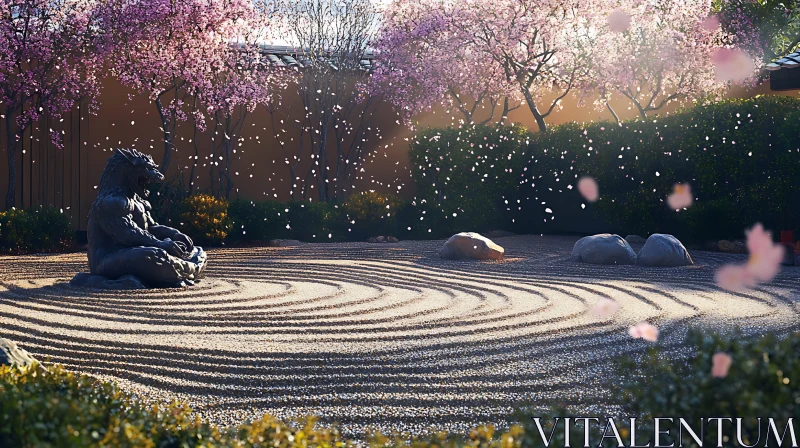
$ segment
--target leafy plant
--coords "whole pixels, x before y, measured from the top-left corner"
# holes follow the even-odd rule
[[[52,207],[41,207],[30,210],[12,209],[5,212],[0,212],[0,249],[13,253],[22,253],[34,251],[43,251],[62,250],[68,248],[72,245],[74,234],[69,218],[59,209]]]
[[[285,238],[291,234],[287,228],[289,220],[288,206],[275,201],[256,202],[240,199],[230,202],[228,209],[231,223],[231,229],[228,235],[229,240],[235,242],[242,242],[263,241],[280,238]]]
[[[295,201],[287,204],[289,223],[292,238],[308,242],[331,242],[344,240],[345,234],[344,226],[346,222],[341,208],[336,203]]]
[[[182,202],[181,226],[191,238],[200,243],[220,244],[225,240],[230,230],[230,219],[228,215],[228,202],[223,199],[219,199],[209,195],[200,194],[188,197]]]
[[[350,196],[342,208],[348,221],[347,226],[350,231],[348,239],[363,240],[370,237],[379,236],[398,235],[398,214],[405,205],[404,201],[397,196],[372,192],[366,192]]]

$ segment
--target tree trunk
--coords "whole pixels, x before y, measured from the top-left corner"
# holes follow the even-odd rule
[[[537,107],[529,90],[521,82],[521,89],[527,104],[533,115],[537,123],[540,132],[547,132],[547,125],[544,120],[544,116],[540,112]]]
[[[606,106],[616,121],[618,123],[622,122],[621,121],[619,117],[612,107],[611,106],[609,102],[606,102]]]
[[[8,166],[8,188],[6,198],[6,210],[9,210],[15,206],[17,169],[16,165],[18,141],[17,140],[17,125],[14,111],[6,110],[6,117],[7,144]]]
[[[164,135],[164,154],[159,168],[162,174],[167,175],[167,170],[169,166],[171,159],[172,140],[174,137],[170,131],[169,126],[170,124],[164,113],[163,107],[160,98],[156,100],[156,104],[162,124],[162,128]]]

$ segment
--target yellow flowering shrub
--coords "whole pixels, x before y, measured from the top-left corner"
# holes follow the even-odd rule
[[[226,238],[230,229],[230,220],[228,214],[228,201],[209,195],[202,194],[188,197],[182,202],[182,212],[180,216],[182,229],[195,241],[201,243],[222,244]]]

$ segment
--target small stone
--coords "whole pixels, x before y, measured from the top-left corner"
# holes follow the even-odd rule
[[[637,265],[649,267],[675,267],[680,266],[693,265],[694,263],[687,250],[679,240],[673,236],[668,234],[652,234],[637,255]]]
[[[35,360],[29,353],[17,346],[17,344],[10,340],[4,338],[0,338],[0,365],[23,366],[31,365]]]
[[[371,237],[367,239],[367,242],[372,243],[395,243],[399,241],[396,237],[390,236],[378,236],[376,237]]]
[[[439,256],[444,259],[466,259],[489,260],[502,260],[504,257],[504,248],[498,245],[491,240],[477,233],[469,232],[463,232],[452,236],[447,240],[439,252]]]
[[[747,254],[748,250],[744,242],[736,241],[720,240],[718,243],[718,247],[721,252],[741,254]]]
[[[629,235],[624,238],[628,243],[629,243],[633,244],[638,243],[642,244],[646,242],[646,239],[641,236],[637,235]]]
[[[302,246],[306,244],[298,240],[286,239],[275,239],[269,241],[269,247],[291,247]]]
[[[636,254],[626,240],[615,234],[599,234],[582,238],[575,243],[571,256],[573,261],[595,264],[611,265],[614,264],[623,264],[628,265],[636,263]]]

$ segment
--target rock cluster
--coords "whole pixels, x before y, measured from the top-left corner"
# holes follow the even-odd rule
[[[629,241],[638,242],[635,235],[630,235],[624,239],[614,234],[601,234],[584,237],[575,243],[571,256],[573,261],[595,264],[611,265],[616,264],[630,265],[634,264],[647,267],[673,267],[690,265],[694,264],[692,259],[688,252],[681,242],[673,236],[668,234],[654,234],[647,238],[638,254],[630,246]]]

